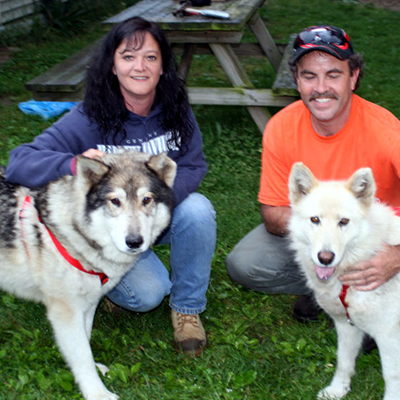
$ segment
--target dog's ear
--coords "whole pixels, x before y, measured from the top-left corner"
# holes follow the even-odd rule
[[[148,168],[156,172],[159,177],[171,188],[175,179],[177,166],[175,162],[171,158],[167,156],[165,152],[158,155],[154,156],[153,155],[147,163]]]
[[[367,206],[371,205],[375,198],[376,186],[374,177],[371,168],[361,168],[354,173],[350,178],[346,184],[346,188],[352,192],[354,196]]]
[[[89,185],[99,182],[109,171],[111,168],[99,160],[93,159],[78,155],[76,158],[76,174],[78,178],[82,180]]]
[[[302,197],[308,195],[312,188],[317,187],[318,182],[309,169],[301,162],[298,162],[293,164],[289,178],[289,201],[293,204],[299,201]]]

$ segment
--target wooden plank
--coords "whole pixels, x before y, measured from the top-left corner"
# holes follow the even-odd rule
[[[74,101],[79,101],[83,100],[84,94],[85,85],[83,84],[77,91],[73,92],[64,92],[56,91],[58,92],[44,91],[33,91],[32,94],[33,99],[37,101],[65,101],[69,102]]]
[[[265,54],[261,47],[258,43],[231,43],[231,47],[235,54],[239,57],[265,57]],[[209,55],[213,53],[208,44],[202,43],[198,43],[196,46],[196,54],[201,55]],[[172,43],[173,51],[182,52],[185,45],[182,43]],[[277,46],[282,55],[287,46],[285,42],[285,44],[278,43]],[[187,41],[184,43],[188,43]]]
[[[265,107],[246,107],[260,131],[262,135],[263,134],[265,130],[265,128],[270,118],[270,115]]]
[[[18,19],[31,15],[34,11],[34,0],[7,0],[9,1],[0,0],[0,25],[7,24],[5,23],[10,23]]]
[[[86,74],[86,70],[92,55],[103,39],[99,39],[95,43],[91,44],[55,66],[39,76],[26,83],[25,88],[30,91],[37,92],[77,92],[83,87]]]
[[[208,31],[165,31],[167,37],[170,43],[211,43],[240,43],[243,36],[243,31]]]
[[[210,88],[188,87],[189,99],[192,104],[221,105],[255,106],[256,107],[265,106],[284,107],[290,104],[298,98],[288,97],[290,96],[276,96],[273,94],[271,89],[256,89],[234,88]]]
[[[295,96],[299,97],[299,94],[297,90],[297,86],[294,80],[293,74],[288,64],[289,59],[293,56],[293,44],[297,34],[291,34],[290,38],[277,73],[277,76],[273,84],[272,89],[274,94],[278,95]]]
[[[162,10],[166,7],[172,7],[172,3],[167,0],[143,0],[136,3],[136,4],[109,18],[103,22],[106,25],[112,25],[117,24],[121,22],[136,16],[140,16],[144,18],[149,20],[149,15],[152,14],[158,16]]]
[[[298,98],[287,96],[275,96],[270,89],[250,89],[228,88],[212,88],[188,87],[189,101],[193,104],[218,105],[230,105],[252,107],[262,107],[266,106],[285,107]],[[33,92],[33,98],[38,101],[78,101],[83,99],[83,92],[84,86],[76,92],[59,92],[43,91]]]
[[[177,72],[179,78],[180,77],[182,80],[186,81],[189,74],[190,69],[193,57],[196,51],[196,45],[190,44],[185,44],[185,45],[181,61]]]
[[[191,104],[219,105],[255,107],[263,107],[267,106],[280,107],[285,107],[298,98],[285,96],[275,96],[270,89],[250,89],[228,88],[212,88],[188,87],[189,100]],[[83,99],[83,92],[84,86],[79,91],[73,92],[59,92],[43,91],[33,92],[33,98],[38,101],[78,101]]]
[[[259,41],[260,45],[270,61],[276,72],[278,70],[282,57],[282,56],[275,43],[275,42],[259,16],[258,16],[251,22],[250,26]]]
[[[234,53],[230,45],[222,44],[210,43],[210,47],[226,74],[230,80],[233,86],[238,87],[252,87],[253,85],[236,55]]]

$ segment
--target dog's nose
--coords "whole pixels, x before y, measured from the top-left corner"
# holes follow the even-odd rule
[[[318,260],[324,265],[328,265],[332,263],[335,257],[335,254],[332,252],[326,251],[322,251],[318,253]]]
[[[134,249],[138,248],[142,245],[144,241],[142,236],[140,235],[133,235],[131,234],[127,236],[125,240],[126,244],[129,249]]]

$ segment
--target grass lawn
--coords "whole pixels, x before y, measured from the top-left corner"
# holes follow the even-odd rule
[[[261,222],[257,197],[260,170],[261,134],[244,107],[226,107],[195,106],[194,111],[203,134],[209,171],[200,189],[212,202],[217,212],[218,238],[208,295],[208,306],[202,317],[208,336],[209,348],[200,359],[187,358],[174,352],[168,299],[156,310],[143,314],[123,311],[119,317],[109,313],[101,302],[95,318],[92,345],[96,360],[111,366],[111,372],[105,380],[106,385],[124,399],[257,399],[298,400],[315,399],[318,391],[331,381],[336,361],[336,333],[330,320],[324,317],[317,323],[306,325],[295,322],[291,315],[296,296],[263,294],[243,289],[232,283],[225,271],[224,259],[239,239]],[[356,50],[362,53],[366,61],[365,76],[358,94],[387,108],[400,118],[400,13],[359,4],[350,0],[269,0],[259,11],[276,42],[286,42],[291,34],[308,25],[327,23],[344,28],[352,39]],[[81,397],[53,339],[43,306],[19,300],[0,291],[0,400],[77,399]],[[45,121],[38,117],[24,115],[18,108],[18,102],[30,100],[30,94],[24,90],[23,84],[102,35],[100,28],[94,25],[90,30],[74,38],[56,37],[46,42],[21,41],[18,45],[21,50],[13,54],[9,61],[0,67],[0,164],[7,164],[9,150],[23,142],[29,141],[54,121]],[[378,351],[360,356],[349,400],[373,400],[382,398],[384,388]],[[214,86],[226,85],[226,78],[210,56],[196,56],[188,84]],[[270,85],[274,78],[269,65],[261,60],[251,59],[243,61],[257,86]],[[164,261],[168,259],[168,249],[163,246],[157,250]],[[248,33],[245,40],[252,40],[252,35]]]

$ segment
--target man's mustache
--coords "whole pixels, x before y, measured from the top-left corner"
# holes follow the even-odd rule
[[[336,94],[331,92],[327,92],[321,93],[316,92],[312,93],[309,99],[309,101],[311,101],[315,100],[319,98],[325,98],[323,99],[329,98],[337,100],[338,98]]]

